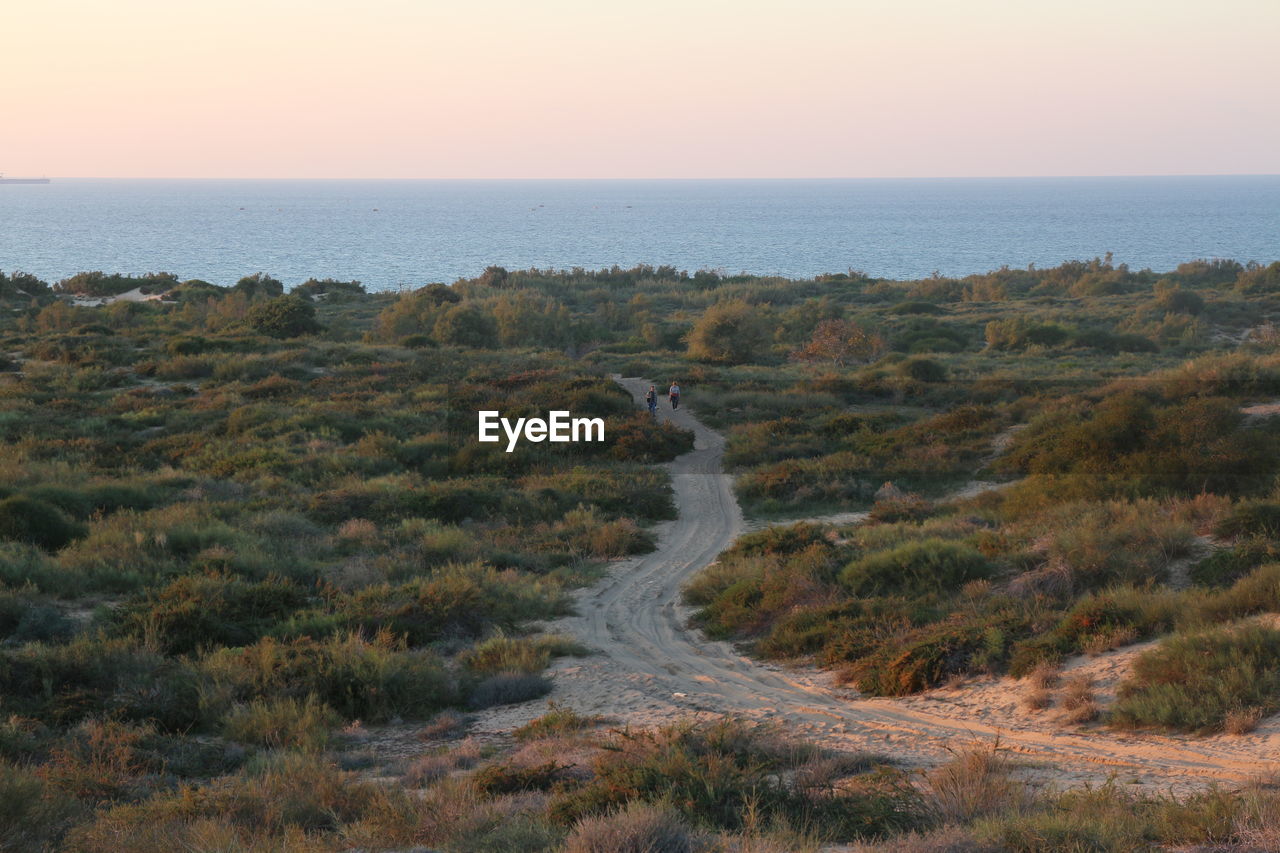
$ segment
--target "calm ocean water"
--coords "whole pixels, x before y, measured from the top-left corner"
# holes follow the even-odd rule
[[[311,276],[356,279],[378,289],[474,276],[486,266],[561,268],[672,264],[678,268],[805,276],[854,268],[881,277],[916,278],[934,272],[961,275],[1009,266],[1046,265],[1113,252],[1117,262],[1164,271],[1197,256],[1269,261],[1280,259],[1280,176],[1240,177],[762,181],[191,181],[57,180],[49,185],[0,185],[0,270],[23,270],[53,281],[83,270],[138,273],[161,270],[226,285],[262,269],[293,285]]]

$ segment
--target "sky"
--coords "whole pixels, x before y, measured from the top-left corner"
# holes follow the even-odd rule
[[[1273,66],[1280,12],[1277,0],[837,0],[464,0],[44,0],[9,4],[0,61],[0,171],[15,176],[250,178],[771,178],[1280,173],[1280,75]]]

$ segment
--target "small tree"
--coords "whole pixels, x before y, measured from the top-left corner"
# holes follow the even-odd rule
[[[839,366],[872,361],[886,351],[888,345],[881,336],[850,320],[831,319],[820,322],[815,329],[808,344],[790,355],[796,361],[830,361]]]
[[[278,338],[296,337],[317,332],[323,329],[317,321],[314,305],[299,297],[287,294],[256,305],[248,312],[247,321],[253,329],[263,334]]]
[[[319,280],[312,278],[294,288],[290,293],[312,301],[317,301],[322,299],[329,302],[347,302],[354,301],[366,295],[366,291],[363,285],[358,281],[339,281],[331,278],[327,278]]]
[[[1205,306],[1203,298],[1198,294],[1192,291],[1184,290],[1177,284],[1167,279],[1163,279],[1155,283],[1154,290],[1156,307],[1166,313],[1176,313],[1196,315],[1200,314]]]
[[[259,296],[272,297],[278,297],[284,294],[284,286],[281,281],[263,272],[259,272],[252,275],[243,277],[234,285],[234,289],[244,293],[251,299]]]
[[[742,300],[732,300],[717,303],[709,307],[694,325],[689,335],[688,355],[698,360],[731,364],[738,364],[752,360],[762,351],[767,340],[767,331],[759,309]]]
[[[464,303],[453,306],[440,315],[434,326],[433,335],[437,341],[446,344],[479,348],[491,348],[497,346],[497,325],[493,317],[477,305]]]
[[[0,270],[0,299],[34,299],[46,297],[51,293],[49,286],[43,281],[32,275],[18,271],[7,275]]]

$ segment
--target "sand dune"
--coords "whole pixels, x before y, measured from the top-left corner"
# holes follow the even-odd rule
[[[654,725],[684,718],[730,713],[754,720],[780,722],[793,731],[835,748],[876,752],[912,767],[944,762],[954,750],[975,742],[995,744],[1026,759],[1029,778],[1068,784],[1116,779],[1120,782],[1181,790],[1215,782],[1239,782],[1274,772],[1280,757],[1280,722],[1271,717],[1249,736],[1192,737],[1118,733],[1099,727],[1061,726],[1052,710],[1027,712],[1018,705],[1026,686],[1009,678],[989,678],[904,699],[870,699],[835,684],[831,675],[808,667],[793,668],[752,661],[726,642],[711,641],[687,626],[689,613],[680,600],[680,587],[748,529],[721,463],[725,440],[683,407],[676,413],[664,408],[660,415],[696,433],[695,450],[668,464],[680,517],[657,528],[659,547],[648,555],[616,563],[606,579],[578,595],[577,614],[546,627],[573,634],[599,653],[584,659],[562,659],[553,667],[554,701],[584,713],[605,714],[631,725]],[[1097,682],[1099,700],[1105,702],[1139,647],[1131,647],[1094,659],[1072,660],[1068,669],[1089,672]],[[478,721],[477,734],[503,732],[545,712],[541,702],[486,711]],[[650,383],[639,379],[618,379],[639,401]]]

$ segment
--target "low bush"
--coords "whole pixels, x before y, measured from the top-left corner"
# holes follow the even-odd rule
[[[593,728],[605,719],[596,715],[583,715],[569,708],[550,703],[550,710],[545,714],[514,730],[513,734],[517,741],[528,741],[560,736],[576,734]]]
[[[1181,619],[1192,618],[1181,595],[1165,590],[1147,591],[1130,588],[1117,588],[1082,597],[1048,629],[1015,644],[1010,654],[1009,673],[1015,677],[1024,677],[1044,665],[1057,665],[1069,655],[1085,653],[1091,646],[1111,644],[1117,637],[1124,637],[1130,642],[1148,638],[1173,628]]]
[[[488,675],[505,672],[537,673],[545,669],[552,657],[568,655],[585,655],[587,650],[571,638],[563,635],[542,635],[535,637],[510,637],[499,633],[459,654],[458,661],[472,672]]]
[[[1034,547],[1041,549],[1046,559],[1067,568],[1074,588],[1096,589],[1115,584],[1141,585],[1164,580],[1171,561],[1190,553],[1195,540],[1190,524],[1174,516],[1171,506],[1150,500],[1089,503],[1070,502],[1048,510],[1026,526],[1038,537]]]
[[[167,731],[184,731],[202,724],[199,696],[200,678],[188,663],[166,658],[131,641],[81,635],[67,644],[55,645],[33,643],[14,649],[0,649],[0,711],[37,718],[51,725],[71,725],[91,717],[111,717],[126,721],[148,721]]]
[[[985,614],[978,618],[955,618],[909,630],[870,649],[847,669],[846,675],[866,694],[882,696],[902,696],[942,685],[953,676],[1000,669],[1008,658],[1013,638],[1026,633],[1026,626],[1018,615]]]
[[[1172,637],[1135,659],[1131,676],[1121,684],[1110,721],[1120,727],[1155,726],[1180,730],[1206,732],[1224,730],[1229,714],[1255,708],[1266,714],[1280,708],[1280,630],[1254,625],[1232,625]]]
[[[143,776],[161,771],[163,763],[159,756],[144,746],[154,733],[152,727],[88,720],[76,727],[51,748],[48,758],[39,768],[39,773],[56,791],[86,801],[133,799],[145,795],[147,787]]]
[[[512,570],[500,570],[483,564],[471,563],[463,565],[450,565],[434,571],[430,575],[397,585],[386,584],[367,587],[335,600],[331,606],[333,619],[351,629],[372,632],[387,630],[417,646],[444,638],[475,638],[494,626],[510,631],[529,621],[553,618],[566,612],[567,602],[559,585]]]
[[[471,778],[471,784],[482,794],[488,796],[519,793],[529,791],[545,791],[550,789],[563,779],[563,772],[567,767],[553,761],[533,766],[516,766],[499,763],[486,765],[474,773]]]
[[[636,802],[672,806],[693,824],[721,830],[738,830],[750,819],[755,830],[802,826],[831,840],[849,840],[901,830],[921,819],[919,796],[896,775],[874,773],[845,781],[838,795],[813,795],[787,787],[780,774],[802,767],[813,755],[765,731],[753,731],[737,721],[726,720],[714,723],[672,726],[652,733],[619,733],[593,763],[594,778],[576,789],[554,796],[549,809],[554,819],[574,824],[589,817],[607,815]]]
[[[1270,540],[1244,539],[1229,547],[1216,550],[1208,556],[1192,565],[1189,571],[1189,578],[1194,584],[1207,587],[1223,587],[1234,583],[1260,565],[1280,558],[1280,549]]]
[[[278,625],[307,602],[307,594],[292,582],[277,578],[254,583],[222,575],[204,576],[188,575],[150,593],[142,600],[120,609],[117,624],[122,633],[140,638],[170,654],[188,653],[203,648],[247,645],[276,629]]]
[[[60,840],[69,829],[88,814],[90,807],[63,791],[59,791],[29,768],[0,761],[0,848],[15,851],[36,851],[60,849]]]
[[[50,551],[57,551],[75,539],[84,536],[87,531],[85,527],[72,521],[52,504],[20,495],[16,495],[0,500],[0,539],[32,544]]]
[[[222,712],[217,704],[291,698],[303,702],[309,695],[336,711],[343,719],[381,722],[397,716],[407,719],[423,719],[458,702],[457,687],[439,659],[429,652],[407,650],[387,632],[368,639],[357,634],[331,637],[318,641],[306,637],[282,642],[267,637],[248,647],[217,650],[200,661],[199,670],[213,684],[207,692],[206,707]]]
[[[301,700],[291,697],[251,701],[235,707],[223,717],[222,732],[229,739],[270,749],[293,748],[311,751],[323,749],[331,740],[331,732],[341,721],[336,713],[313,696],[309,695]]]
[[[1251,500],[1241,502],[1232,508],[1229,513],[1216,524],[1213,532],[1216,537],[1226,539],[1241,537],[1248,537],[1268,539],[1280,539],[1280,502]]]
[[[273,754],[229,780],[206,786],[158,794],[145,802],[100,809],[89,823],[76,828],[67,838],[67,847],[87,853],[113,853],[120,850],[149,853],[186,849],[315,849],[317,845],[340,847],[342,835],[356,831],[363,820],[374,821],[384,829],[382,837],[406,846],[410,834],[404,824],[415,811],[408,795],[391,787],[357,779],[317,756],[295,753]],[[299,847],[298,839],[307,839],[306,848]]]
[[[934,359],[919,357],[914,357],[906,360],[898,365],[897,370],[901,376],[915,381],[928,383],[943,382],[948,378],[948,371],[943,364]]]
[[[861,596],[900,594],[920,595],[931,592],[955,591],[966,582],[990,577],[995,568],[982,554],[968,546],[938,538],[912,542],[884,551],[873,553],[850,562],[840,573],[840,581],[852,595]]]
[[[38,641],[44,642],[65,640],[74,635],[77,629],[76,623],[65,616],[59,608],[32,595],[0,588],[0,639],[12,644],[19,644]]]
[[[986,817],[1021,811],[1031,804],[1031,792],[1023,785],[1011,777],[1016,763],[995,747],[986,748],[980,747],[958,752],[950,761],[928,772],[926,779],[928,804],[933,817],[946,825],[965,824]]]
[[[565,843],[564,853],[692,853],[700,847],[693,832],[681,815],[669,807],[633,803],[619,810],[602,815],[585,817],[575,823]]]

